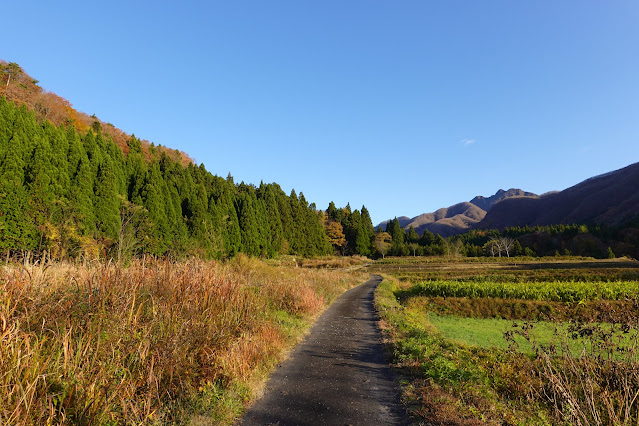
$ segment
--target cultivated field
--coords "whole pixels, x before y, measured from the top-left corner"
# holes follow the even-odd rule
[[[639,262],[626,259],[599,261],[581,258],[513,259],[468,259],[414,258],[410,259],[387,259],[372,266],[372,270],[386,275],[386,280],[377,288],[376,301],[393,354],[394,362],[404,376],[404,397],[414,418],[445,424],[633,424],[639,420],[639,348],[637,344],[639,325]]]
[[[268,372],[305,331],[313,318],[345,290],[364,281],[369,276],[327,268],[352,266],[353,261],[339,259],[304,262],[314,269],[301,267],[295,259],[264,262],[240,255],[225,263],[192,260],[178,263],[163,261],[144,261],[122,268],[109,264],[6,264],[0,268],[0,424],[227,424],[232,422],[255,396]]]

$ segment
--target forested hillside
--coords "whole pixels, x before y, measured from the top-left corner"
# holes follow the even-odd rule
[[[114,142],[126,155],[128,151],[127,143],[132,136],[119,129],[111,123],[105,122],[94,115],[89,115],[75,109],[68,100],[52,92],[48,92],[39,86],[39,81],[30,76],[16,63],[0,60],[0,95],[19,106],[23,105],[33,112],[38,122],[48,121],[57,126],[61,125],[73,127],[77,132],[84,134],[90,127],[95,131],[100,131],[104,137],[111,138]],[[157,146],[141,138],[141,150],[147,160],[152,156],[150,150],[160,151],[185,165],[193,161],[186,153],[159,145]]]
[[[302,193],[286,195],[277,184],[262,184],[258,187],[241,183],[236,185],[230,175],[225,179],[209,173],[204,166],[172,157],[167,150],[148,145],[143,148],[141,141],[132,136],[128,139],[125,151],[103,132],[100,123],[83,130],[69,123],[56,126],[44,117],[39,117],[23,103],[18,107],[3,96],[0,100],[0,250],[8,255],[26,250],[59,258],[83,255],[92,258],[100,256],[122,259],[143,253],[180,256],[191,254],[220,258],[243,252],[251,255],[272,256],[279,253],[314,255],[328,253],[330,248],[323,225],[324,215],[306,201]]]

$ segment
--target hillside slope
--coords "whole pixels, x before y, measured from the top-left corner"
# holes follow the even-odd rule
[[[495,205],[506,199],[516,197],[523,197],[536,198],[538,195],[519,189],[512,188],[506,191],[502,189],[498,190],[495,194],[489,197],[477,196],[473,198],[470,202],[462,202],[446,208],[442,208],[430,213],[425,213],[415,217],[411,218],[404,216],[398,218],[400,225],[407,230],[412,226],[415,230],[420,235],[426,230],[440,235],[446,237],[464,232],[473,227],[482,221],[486,215],[488,210],[492,209]],[[385,227],[389,221],[384,221],[379,226]]]
[[[565,224],[578,223],[596,223],[614,226],[635,219],[639,216],[639,162],[624,168],[588,179],[568,189],[539,198],[511,198],[496,204],[476,227],[481,229],[496,228],[501,229],[512,226]]]
[[[72,126],[78,133],[83,134],[90,129],[101,133],[112,140],[122,151],[126,156],[129,152],[128,141],[133,137],[110,123],[104,122],[94,115],[90,116],[85,113],[76,110],[69,101],[54,93],[45,90],[39,86],[39,81],[28,74],[17,64],[0,59],[0,97],[4,96],[8,100],[17,105],[23,105],[33,112],[38,123],[46,121],[58,126]],[[184,152],[161,146],[155,146],[147,140],[141,140],[141,152],[148,162],[154,154],[149,149],[162,153],[185,166],[193,161],[189,155]]]

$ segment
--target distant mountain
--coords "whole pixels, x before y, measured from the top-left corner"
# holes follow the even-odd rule
[[[488,211],[497,203],[507,198],[526,196],[527,197],[537,197],[537,195],[533,193],[524,191],[520,189],[512,189],[512,188],[507,191],[501,189],[497,191],[497,193],[490,197],[486,198],[482,196],[478,196],[473,199],[469,202],[484,210]]]
[[[486,215],[487,211],[500,202],[506,199],[516,197],[538,197],[535,194],[518,189],[511,189],[505,191],[502,189],[492,196],[488,197],[478,196],[474,198],[469,202],[462,202],[446,208],[442,208],[432,213],[425,213],[415,217],[411,218],[404,216],[398,217],[398,221],[403,228],[408,230],[412,225],[416,232],[421,235],[427,229],[433,233],[446,237],[464,232],[482,221]],[[385,227],[388,221],[383,221],[379,226]]]
[[[538,198],[515,197],[504,200],[493,207],[481,222],[477,224],[476,228],[502,228],[515,226],[564,224],[579,223],[597,223],[615,226],[639,217],[639,162],[621,169],[590,178],[574,186],[560,192],[550,193]]]

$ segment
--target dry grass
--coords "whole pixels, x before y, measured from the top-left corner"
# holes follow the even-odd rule
[[[312,258],[304,258],[292,256],[283,256],[277,259],[269,260],[269,264],[280,266],[295,266],[304,268],[327,269],[346,269],[359,267],[369,265],[370,261],[368,258],[357,255],[355,256],[327,256]]]
[[[566,257],[524,258],[519,257],[507,258],[456,258],[434,257],[416,257],[414,258],[388,258],[383,261],[378,261],[370,267],[371,272],[391,274],[401,281],[414,282],[429,280],[448,280],[514,282],[571,281],[591,282],[598,281],[639,280],[639,261],[625,258],[598,260],[587,258]]]
[[[362,279],[342,272],[270,266],[256,260],[240,256],[227,263],[198,261],[137,263],[125,269],[109,264],[6,265],[0,272],[0,424],[30,424],[183,423],[195,415],[230,423],[253,395],[251,384],[264,377],[265,371],[293,340],[286,323],[307,320],[318,314],[335,297]]]

